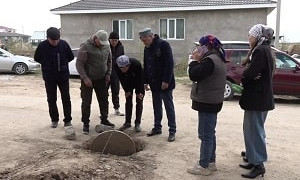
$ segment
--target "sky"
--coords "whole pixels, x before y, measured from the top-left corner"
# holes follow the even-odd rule
[[[33,31],[41,31],[46,30],[49,26],[60,27],[60,19],[59,15],[55,15],[50,12],[50,8],[51,9],[62,6],[68,4],[72,2],[76,2],[78,0],[0,0],[1,7],[0,10],[0,26],[5,26],[16,29],[18,33],[24,33],[22,34],[32,35]],[[300,6],[300,0],[282,0],[281,17],[281,22],[280,35],[285,36],[284,41],[289,42],[300,42],[300,24],[297,19],[297,13]],[[268,25],[275,29],[276,27],[276,8],[268,17]]]

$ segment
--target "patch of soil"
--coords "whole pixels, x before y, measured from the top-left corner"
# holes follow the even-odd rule
[[[69,180],[82,179],[86,180],[93,179],[108,179],[112,180],[133,179],[151,179],[154,169],[156,169],[156,165],[152,161],[153,158],[144,156],[134,155],[127,157],[120,157],[109,155],[105,155],[97,153],[93,153],[90,151],[79,149],[71,149],[60,147],[49,149],[45,149],[39,152],[27,159],[21,160],[14,168],[3,170],[5,171],[0,172],[0,179],[15,180],[22,180],[26,179],[35,180],[58,180],[71,179]]]

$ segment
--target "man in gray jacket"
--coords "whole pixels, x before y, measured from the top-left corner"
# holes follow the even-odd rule
[[[77,70],[80,75],[81,79],[81,93],[82,103],[81,108],[82,112],[83,134],[89,134],[90,111],[92,99],[92,93],[94,89],[97,99],[99,104],[101,116],[101,124],[114,127],[114,125],[108,121],[108,91],[107,86],[109,82],[112,68],[112,57],[107,32],[103,30],[99,30],[90,38],[82,44],[79,50],[77,58],[76,66]]]

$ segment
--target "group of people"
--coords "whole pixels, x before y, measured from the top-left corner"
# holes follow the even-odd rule
[[[126,56],[117,32],[108,33],[103,30],[99,30],[84,42],[80,46],[77,58],[76,66],[81,78],[81,94],[82,102],[81,107],[83,128],[82,129],[83,134],[89,134],[90,130],[89,126],[91,109],[92,95],[94,89],[99,104],[101,124],[114,127],[115,125],[108,120],[108,89],[111,85],[112,99],[116,115],[124,115],[120,110],[119,98],[120,84],[122,85],[126,99],[125,108],[125,122],[118,130],[123,131],[131,127],[134,91],[136,98],[136,116],[134,130],[140,133],[145,91],[151,90],[154,114],[154,127],[147,135],[152,136],[162,134],[162,103],[164,104],[167,116],[169,129],[168,142],[175,141],[176,127],[176,120],[173,99],[173,92],[175,88],[174,67],[174,60],[170,44],[152,32],[150,28],[145,28],[139,32],[140,40],[145,44],[143,67],[139,60]],[[243,127],[246,152],[242,153],[247,164],[242,164],[239,166],[252,171],[241,175],[245,178],[254,178],[265,173],[264,163],[267,159],[264,124],[269,110],[274,109],[274,103],[272,87],[272,77],[274,73],[274,59],[270,44],[274,31],[261,23],[252,27],[249,32],[249,41],[251,48],[244,64],[246,68],[243,74],[243,91],[240,101],[241,108],[245,110]],[[201,140],[200,157],[195,166],[187,169],[189,173],[199,175],[211,175],[216,169],[216,132],[217,116],[223,107],[225,80],[226,82],[225,52],[219,39],[211,35],[200,38],[198,47],[192,54],[193,61],[189,64],[189,76],[193,83],[191,92],[192,108],[198,112],[198,136]],[[34,59],[42,65],[43,78],[45,82],[49,112],[52,121],[51,128],[57,128],[59,117],[56,103],[57,99],[57,86],[60,90],[63,106],[65,127],[72,127],[71,105],[69,89],[69,76],[68,63],[74,59],[71,49],[66,41],[60,39],[60,33],[58,29],[52,27],[47,30],[47,40],[39,44]]]
[[[161,123],[163,114],[162,109],[162,102],[164,102],[168,120],[169,130],[168,142],[175,141],[176,126],[174,105],[173,100],[173,89],[175,88],[174,67],[174,61],[170,44],[152,33],[151,28],[144,28],[139,34],[141,41],[145,44],[144,57],[144,66],[136,59],[127,56],[124,51],[124,47],[119,39],[119,35],[116,31],[109,34],[104,30],[99,30],[84,42],[80,46],[77,57],[76,67],[81,79],[81,96],[82,100],[81,109],[82,115],[81,120],[83,124],[82,134],[90,134],[90,120],[92,96],[94,90],[97,98],[100,110],[100,123],[107,126],[116,127],[113,123],[108,120],[109,106],[108,95],[109,86],[111,88],[113,105],[115,110],[115,115],[124,116],[120,109],[119,96],[120,86],[120,82],[125,93],[126,100],[125,107],[125,122],[118,130],[123,131],[131,127],[134,91],[136,95],[136,116],[134,129],[137,133],[141,131],[141,123],[143,108],[143,100],[145,95],[145,91],[151,90],[153,99],[154,119],[154,128],[146,135],[150,136],[157,135],[162,133],[162,127]],[[60,38],[60,31],[56,28],[52,27],[47,30],[47,39],[39,44],[35,53],[34,59],[42,65],[43,78],[45,82],[50,117],[52,122],[51,127],[54,128],[58,127],[59,115],[57,105],[57,87],[60,89],[64,113],[64,126],[69,128],[72,127],[71,104],[69,88],[69,75],[68,63],[75,58],[68,43]]]
[[[244,111],[244,119],[243,126],[245,146],[246,150],[241,153],[246,164],[240,164],[240,168],[252,170],[241,177],[253,179],[260,175],[264,176],[266,171],[263,163],[267,160],[266,142],[265,140],[266,136],[264,126],[268,112],[274,109],[274,103],[272,83],[272,79],[275,69],[275,59],[270,45],[274,32],[271,28],[261,24],[257,24],[250,29],[249,34],[249,42],[251,49],[246,60],[244,62],[245,69],[243,73],[242,81],[243,87],[242,95],[240,99],[240,106]],[[188,173],[200,175],[211,175],[213,171],[217,171],[216,164],[216,134],[217,114],[221,111],[223,104],[224,89],[226,77],[225,56],[225,52],[219,39],[213,36],[209,35],[202,37],[199,41],[199,46],[192,54],[193,61],[189,64],[189,77],[193,82],[191,94],[192,104],[192,108],[198,112],[198,135],[201,140],[200,157],[195,166],[187,169]]]

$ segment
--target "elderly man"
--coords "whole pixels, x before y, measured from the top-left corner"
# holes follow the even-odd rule
[[[100,115],[101,124],[114,127],[114,125],[108,121],[108,91],[107,86],[109,82],[112,68],[112,57],[107,32],[103,30],[99,30],[90,38],[83,43],[80,48],[78,53],[76,65],[77,70],[79,73],[82,80],[81,82],[82,114],[83,130],[83,134],[89,134],[90,112],[91,105],[92,99],[92,93],[94,89],[98,102],[100,109],[101,117]]]
[[[146,28],[139,32],[141,41],[145,44],[144,55],[144,79],[145,89],[149,91],[149,84],[152,92],[152,96],[154,113],[154,128],[146,135],[151,136],[163,133],[162,132],[162,127],[161,123],[163,114],[162,109],[162,100],[164,103],[166,112],[168,120],[169,134],[168,141],[171,142],[175,140],[176,126],[175,116],[175,112],[173,100],[173,91],[175,88],[174,67],[174,63],[172,51],[171,47],[169,43],[159,38],[157,34],[153,34],[150,28]]]
[[[54,27],[50,27],[47,31],[47,39],[39,44],[34,55],[34,59],[41,64],[43,77],[45,84],[46,91],[50,117],[52,122],[51,127],[55,129],[58,125],[59,118],[59,114],[57,106],[57,87],[59,88],[61,95],[62,102],[63,106],[64,118],[64,126],[66,127],[71,126],[71,119],[72,121],[71,112],[71,105],[69,89],[69,72],[68,63],[74,59],[74,56],[72,52],[70,47],[66,41],[60,39],[60,31]]]

